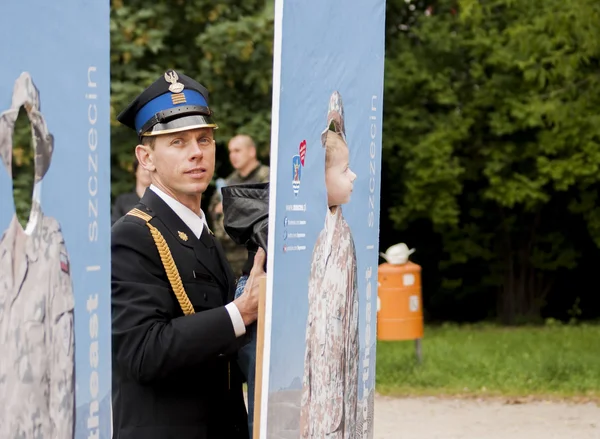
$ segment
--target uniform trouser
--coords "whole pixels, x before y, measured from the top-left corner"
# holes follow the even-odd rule
[[[241,348],[238,353],[238,364],[247,381],[248,413],[248,419],[249,437],[252,439],[253,431],[253,425],[255,372],[256,352],[257,324],[253,322],[247,329],[249,333],[250,340],[248,344]],[[247,275],[242,275],[238,281],[235,294],[235,298],[237,298],[243,293],[248,277]]]

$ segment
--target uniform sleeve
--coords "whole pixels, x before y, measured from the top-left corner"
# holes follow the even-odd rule
[[[131,221],[124,221],[113,227],[111,251],[112,261],[112,334],[114,362],[135,381],[143,384],[170,377],[182,369],[197,366],[238,345],[231,318],[224,306],[186,316],[174,317],[168,313],[173,306],[173,294],[167,279],[154,242],[146,225]]]
[[[50,414],[52,426],[52,437],[59,438],[73,438],[74,422],[75,390],[75,368],[74,351],[75,347],[74,326],[74,301],[72,285],[70,274],[70,263],[64,243],[61,236],[58,243],[53,242],[52,245],[56,245],[60,248],[51,262],[52,268],[50,305],[49,313],[50,317],[49,327],[51,356],[50,375]]]

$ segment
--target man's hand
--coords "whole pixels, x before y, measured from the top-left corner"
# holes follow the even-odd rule
[[[245,325],[247,326],[256,321],[258,316],[259,292],[261,282],[259,280],[266,277],[264,266],[266,258],[266,254],[262,248],[259,248],[255,256],[253,266],[250,273],[242,295],[233,302],[237,307],[241,315]]]

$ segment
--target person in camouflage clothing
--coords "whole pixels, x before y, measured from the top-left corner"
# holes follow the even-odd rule
[[[231,139],[228,146],[229,152],[229,157],[234,170],[225,180],[225,185],[227,186],[245,183],[265,183],[269,181],[270,168],[260,162],[257,158],[256,146],[252,138],[246,135],[237,135]],[[248,254],[246,248],[235,243],[226,232],[223,225],[223,211],[220,187],[213,195],[210,202],[208,210],[211,217],[213,232],[222,245],[227,257],[236,277],[241,275],[243,267],[247,260]]]
[[[49,168],[55,141],[41,113],[39,92],[28,72],[23,72],[14,85],[11,108],[0,114],[0,163],[4,164],[8,175],[12,176],[12,153],[14,128],[20,107],[26,108],[33,136],[32,143],[35,154],[34,186],[27,226],[23,229],[15,212],[8,227],[0,237],[0,345],[2,349],[0,366],[0,438],[31,438],[42,439],[59,438],[72,439],[74,430],[75,385],[74,300],[69,258],[60,225],[56,219],[45,215],[40,204],[42,180]]]
[[[330,98],[327,129],[322,133],[322,143],[326,150],[325,159],[325,178],[328,204],[324,227],[319,235],[313,250],[308,289],[308,311],[300,421],[300,438],[305,439],[355,439],[358,407],[359,358],[357,262],[355,246],[350,228],[343,216],[341,206],[349,202],[356,176],[351,170],[349,164],[349,152],[345,137],[341,96],[335,91]]]

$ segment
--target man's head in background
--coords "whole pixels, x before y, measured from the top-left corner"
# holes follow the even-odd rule
[[[229,141],[228,150],[229,148],[229,159],[234,169],[243,177],[244,177],[251,173],[258,165],[256,145],[251,137],[247,135],[237,135]]]
[[[139,166],[139,162],[137,158],[138,157],[134,157],[133,166],[134,173],[136,178],[136,188],[143,188],[142,193],[151,183],[151,173],[141,166]]]

